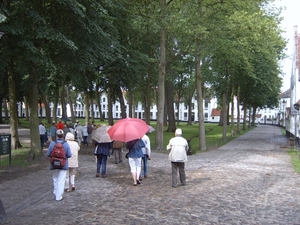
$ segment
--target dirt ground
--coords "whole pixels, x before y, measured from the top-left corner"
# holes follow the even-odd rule
[[[45,148],[44,151],[44,156],[38,160],[30,161],[29,160],[29,156],[28,159],[23,159],[29,161],[29,165],[25,166],[18,166],[14,165],[8,166],[1,166],[1,163],[0,166],[0,184],[9,180],[11,180],[36,172],[49,166],[49,159],[46,155],[47,148]],[[92,154],[92,146],[82,146],[81,149],[80,154]]]

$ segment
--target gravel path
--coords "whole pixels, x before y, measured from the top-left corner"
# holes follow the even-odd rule
[[[7,218],[3,224],[133,224],[265,224],[300,224],[300,176],[293,171],[290,158],[286,152],[287,141],[281,134],[280,127],[265,125],[261,125],[218,149],[190,156],[186,165],[187,185],[176,188],[171,188],[171,166],[166,153],[153,153],[149,166],[149,178],[142,180],[143,184],[136,187],[132,186],[132,180],[127,159],[120,164],[113,164],[113,156],[108,159],[107,178],[95,178],[96,164],[92,155],[80,155],[80,175],[76,182],[76,191],[65,194],[64,200],[60,202],[53,201],[52,186],[52,176],[48,167],[36,173],[3,183],[0,187],[0,198],[4,205]]]

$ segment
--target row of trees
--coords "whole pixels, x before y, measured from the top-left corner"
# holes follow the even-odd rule
[[[183,99],[190,108],[192,96],[198,99],[199,125],[199,149],[206,150],[203,108],[203,99],[212,94],[219,98],[224,130],[222,139],[226,138],[229,104],[234,95],[245,108],[253,108],[254,113],[257,107],[268,105],[269,107],[277,105],[277,100],[281,85],[279,61],[284,57],[283,51],[286,43],[279,28],[280,18],[280,10],[273,7],[270,0],[250,0],[246,1],[234,0],[100,0],[1,0],[0,5],[0,31],[5,32],[0,42],[0,68],[1,84],[0,97],[10,102],[10,120],[13,148],[17,148],[19,144],[17,125],[16,102],[23,101],[28,105],[30,112],[31,146],[32,159],[38,158],[41,154],[38,135],[38,103],[44,103],[47,110],[47,118],[51,123],[49,101],[54,103],[54,119],[58,101],[64,106],[68,103],[72,104],[80,92],[84,97],[85,109],[88,116],[89,103],[94,99],[101,109],[99,96],[102,91],[107,93],[110,105],[117,100],[121,103],[122,117],[132,116],[134,102],[141,101],[144,105],[146,123],[150,122],[150,105],[155,103],[158,109],[155,145],[153,149],[163,149],[163,128],[168,120],[168,130],[173,132],[176,128],[173,103]],[[125,115],[125,107],[122,95],[125,90],[129,106],[129,115]],[[114,123],[109,110],[108,116],[109,124]],[[205,87],[209,87],[209,95]],[[76,118],[72,112],[73,121]],[[66,116],[65,109],[62,116]]]

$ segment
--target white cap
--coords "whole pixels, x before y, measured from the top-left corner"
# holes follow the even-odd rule
[[[180,135],[182,135],[182,130],[178,128],[177,130],[176,128],[175,134]]]

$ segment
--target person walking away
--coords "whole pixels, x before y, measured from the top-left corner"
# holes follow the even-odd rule
[[[129,151],[127,154],[131,171],[134,184],[132,185],[136,186],[137,184],[141,184],[139,177],[141,170],[141,158],[143,157],[143,153],[142,148],[146,147],[145,146],[144,141],[143,143],[142,139],[137,139],[127,142],[127,149],[129,149]]]
[[[97,166],[96,177],[100,177],[100,170],[102,166],[102,172],[101,174],[103,178],[106,178],[106,171],[107,157],[110,156],[110,150],[112,147],[112,142],[99,143],[95,141],[95,146],[97,149],[95,155],[96,153],[97,159]]]
[[[113,148],[112,146],[114,154],[115,164],[121,163],[122,161],[122,154],[123,148],[122,150],[123,144],[123,142],[119,141],[113,141]]]
[[[42,124],[44,123],[40,123],[39,126],[39,131],[40,139],[41,149],[42,151],[46,140],[45,139],[46,129],[44,125]]]
[[[148,160],[151,160],[151,152],[150,141],[149,137],[145,134],[142,138],[143,142],[144,142],[145,146],[146,147],[142,148],[143,154],[141,167],[141,171],[139,176],[139,180],[142,180],[143,175],[142,175],[144,172],[144,178],[147,178],[148,176]]]
[[[88,136],[88,130],[86,125],[84,126],[83,127],[83,145],[87,145],[88,147],[88,140],[87,142]]]
[[[65,135],[69,132],[70,132],[70,129],[69,129],[67,124],[65,122],[63,129],[63,131]]]
[[[52,170],[53,174],[52,174],[54,190],[53,191],[55,198],[56,201],[61,201],[63,198],[64,188],[67,170],[68,170],[68,160],[72,155],[71,150],[68,143],[63,141],[64,135],[63,130],[59,129],[58,129],[56,133],[57,137],[55,138],[58,140],[54,141],[56,142],[52,141],[49,146],[46,155],[51,158],[51,154],[57,142],[58,143],[62,143],[67,159],[66,158],[66,163],[62,168],[58,169],[54,168],[54,167],[51,163],[50,165],[50,170]]]
[[[88,136],[87,141],[90,145],[92,143],[91,134],[92,136],[93,129],[93,125],[90,123],[89,123],[87,128]]]
[[[53,121],[49,131],[49,134],[51,138],[51,141],[55,141],[56,139],[56,132],[57,130],[55,122]]]
[[[65,139],[69,145],[71,150],[72,155],[71,158],[68,159],[68,168],[66,176],[65,185],[65,191],[67,192],[71,191],[69,190],[75,191],[75,180],[76,170],[78,167],[78,152],[80,151],[80,147],[76,141],[75,140],[74,135],[70,132],[68,132],[65,137]],[[70,183],[71,185],[71,190],[70,187]]]
[[[79,145],[80,147],[83,141],[83,128],[80,124],[79,121],[75,129],[77,140],[77,141]]]
[[[179,168],[179,173],[180,179],[182,186],[186,185],[185,163],[187,160],[187,154],[188,148],[189,150],[188,144],[186,139],[182,137],[182,130],[180,129],[176,129],[175,133],[175,137],[171,138],[167,146],[167,150],[171,150],[169,154],[169,160],[171,161],[172,173],[172,187],[175,188],[177,187],[177,171]]]
[[[56,127],[58,129],[59,129],[63,130],[64,126],[64,125],[60,119],[59,122]]]

